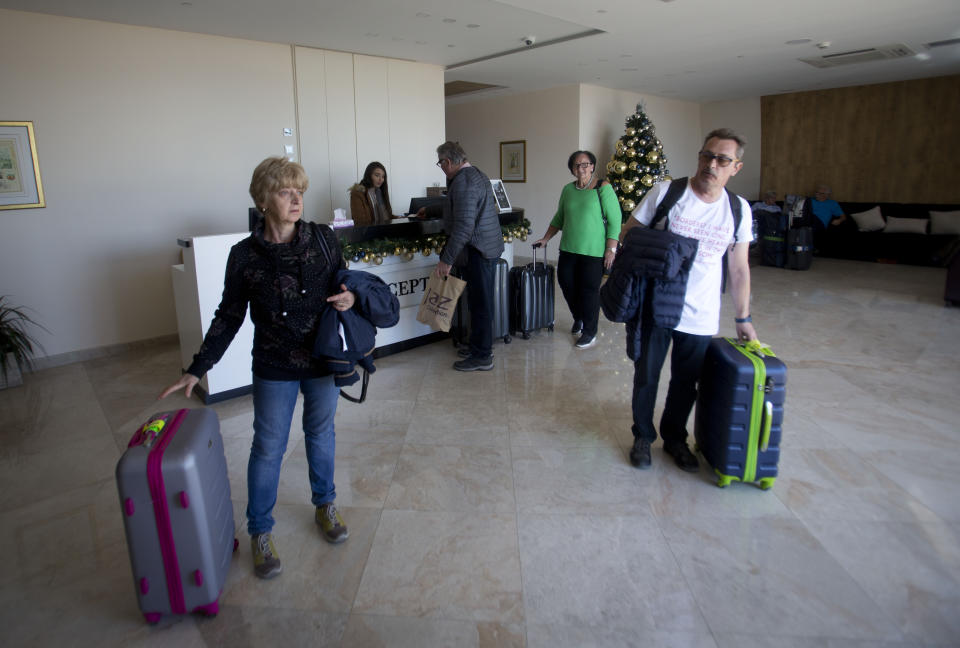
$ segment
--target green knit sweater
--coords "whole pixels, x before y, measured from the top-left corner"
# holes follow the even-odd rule
[[[551,221],[550,225],[562,231],[560,249],[567,252],[596,257],[603,257],[606,245],[606,239],[618,239],[621,227],[621,209],[613,188],[609,185],[601,186],[599,198],[596,189],[582,190],[577,188],[572,181],[563,188],[556,213]],[[601,209],[601,200],[609,221],[604,228]]]

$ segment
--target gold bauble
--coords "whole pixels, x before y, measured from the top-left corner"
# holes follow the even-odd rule
[[[616,161],[612,160],[607,163],[606,168],[608,174],[613,173],[615,169]]]
[[[513,239],[513,237],[511,236],[507,236],[505,242],[508,243],[512,243]]]
[[[618,200],[621,204],[622,203],[625,201],[625,197],[622,195],[618,195]]]
[[[652,186],[654,182],[654,177],[648,174],[644,175],[641,179],[641,183],[646,186],[648,187]]]
[[[631,161],[628,166],[630,170],[636,171],[638,166],[638,165],[637,161]]]
[[[429,247],[425,247],[422,251],[423,256],[425,257],[429,257],[433,252],[433,250]]]
[[[369,253],[365,253],[362,257],[363,262],[368,263],[369,263],[371,259],[371,255]]]
[[[622,205],[622,209],[627,212],[632,212],[636,206],[636,203],[632,200],[625,200]]]
[[[635,135],[636,134],[636,130],[631,127],[626,129],[626,135],[631,137]]]
[[[383,257],[382,257],[378,255],[373,258],[373,261],[375,265],[381,265],[383,262]]]
[[[404,253],[404,260],[409,261],[413,259],[415,255],[411,252],[408,251]]]
[[[632,148],[628,148],[625,152],[626,155],[631,158],[636,156],[636,150]]]
[[[663,180],[668,181],[672,181],[673,179],[673,177],[672,176],[668,174],[664,174],[663,179]]]
[[[399,247],[396,247],[393,254],[395,255],[399,255],[402,253],[402,249],[398,246]]]
[[[623,172],[627,170],[627,164],[622,161],[617,161],[615,165],[615,172],[619,174],[625,173]]]
[[[525,233],[520,236],[520,240],[523,242],[527,241],[527,237],[526,233]]]
[[[646,159],[649,163],[653,164],[657,162],[659,158],[659,153],[656,151],[651,151],[646,154]]]
[[[622,189],[624,193],[629,194],[634,192],[635,188],[636,188],[634,183],[628,183],[622,185]]]
[[[630,140],[627,143],[628,146],[635,147],[638,142],[638,138],[634,138]]]

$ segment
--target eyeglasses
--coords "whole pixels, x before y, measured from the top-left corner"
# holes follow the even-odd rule
[[[444,162],[448,160],[444,159],[441,159],[436,162],[436,166],[442,168]]]
[[[574,167],[578,169],[583,169],[588,168],[594,164],[588,162],[586,163],[582,163],[574,164]]]
[[[715,154],[709,151],[701,150],[699,153],[699,158],[703,161],[709,164],[711,161],[716,160],[719,167],[726,167],[735,162],[740,162],[741,160],[737,158],[731,158],[727,156]]]

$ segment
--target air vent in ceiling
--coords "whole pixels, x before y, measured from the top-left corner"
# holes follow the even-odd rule
[[[855,64],[873,61],[886,60],[913,56],[917,53],[905,44],[893,44],[875,48],[867,48],[815,57],[801,58],[797,60],[818,68],[829,68],[844,65]]]
[[[931,48],[947,46],[953,45],[960,44],[960,38],[953,38],[951,39],[943,40],[927,43],[927,47]]]

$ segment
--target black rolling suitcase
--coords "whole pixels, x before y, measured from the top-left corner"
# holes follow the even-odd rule
[[[695,418],[695,436],[697,447],[718,476],[718,486],[725,487],[732,481],[757,482],[765,490],[773,486],[777,474],[785,399],[786,365],[767,348],[742,344],[730,338],[714,338],[710,343],[705,357],[699,384]]]
[[[944,293],[945,304],[948,305],[960,306],[960,252],[957,252],[948,267]]]
[[[811,227],[796,227],[788,230],[786,239],[787,243],[785,268],[797,270],[807,270],[812,266],[813,252],[813,231]]]
[[[777,267],[784,267],[786,260],[787,242],[786,244],[787,226],[786,217],[783,213],[763,212],[760,217],[759,228],[761,234],[760,247],[760,258],[761,264]]]
[[[494,290],[494,300],[492,330],[494,339],[502,339],[504,343],[511,343],[510,322],[510,306],[509,265],[503,258],[497,260],[495,269]],[[469,344],[470,318],[467,292],[471,289],[468,282],[464,293],[458,301],[455,310],[450,332],[454,345],[457,346]],[[455,267],[452,273],[459,278],[463,278],[463,268]]]
[[[519,332],[524,339],[528,339],[530,332],[544,328],[553,331],[555,318],[555,268],[546,262],[546,249],[544,245],[544,261],[536,262],[536,250],[538,246],[533,245],[533,261],[525,266],[510,268],[511,310],[511,335]]]

